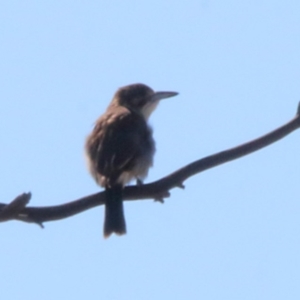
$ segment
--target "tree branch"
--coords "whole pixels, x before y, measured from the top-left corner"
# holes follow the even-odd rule
[[[284,125],[265,135],[249,142],[227,150],[211,155],[187,165],[171,174],[157,181],[145,185],[127,186],[124,190],[123,200],[131,200],[154,199],[163,202],[163,198],[170,197],[169,190],[176,187],[184,188],[183,182],[190,177],[206,170],[249,154],[265,147],[283,138],[300,127],[300,103],[299,103],[296,117]],[[103,204],[105,200],[104,196],[104,192],[99,192],[61,205],[44,207],[26,207],[31,197],[31,193],[24,193],[14,199],[11,203],[7,204],[0,203],[0,222],[11,220],[17,220],[31,223],[35,223],[43,227],[42,223],[48,221],[52,221],[66,218]]]

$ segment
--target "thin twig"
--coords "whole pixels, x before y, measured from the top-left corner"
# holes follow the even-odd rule
[[[129,186],[124,189],[123,199],[128,201],[132,200],[153,199],[161,201],[166,197],[169,197],[169,190],[176,187],[184,188],[183,182],[190,177],[206,170],[249,154],[261,149],[283,138],[300,127],[300,103],[299,103],[296,117],[289,122],[273,131],[263,136],[251,141],[233,148],[208,156],[192,163],[157,181],[145,185]],[[105,200],[103,191],[61,205],[44,207],[25,207],[30,198],[30,194],[23,194],[19,196],[9,204],[0,204],[0,221],[14,220],[18,220],[31,223],[38,223],[41,227],[43,222],[58,220],[66,218],[103,204]]]

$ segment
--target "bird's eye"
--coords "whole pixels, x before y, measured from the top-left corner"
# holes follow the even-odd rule
[[[135,97],[134,103],[137,107],[141,107],[144,106],[144,105],[146,101],[144,97],[137,97],[136,99]]]

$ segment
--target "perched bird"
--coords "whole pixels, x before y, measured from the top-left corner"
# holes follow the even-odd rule
[[[135,178],[139,184],[147,176],[148,170],[153,165],[153,158],[155,150],[155,143],[152,136],[152,130],[147,123],[149,117],[158,104],[160,100],[179,94],[175,92],[155,92],[149,87],[143,84],[133,84],[118,89],[114,96],[105,113],[98,119],[92,132],[87,138],[85,147],[89,170],[91,174],[99,185],[105,188],[105,209],[104,236],[107,237],[114,233],[121,235],[126,233],[126,227],[123,209],[122,192],[125,185],[130,181]]]

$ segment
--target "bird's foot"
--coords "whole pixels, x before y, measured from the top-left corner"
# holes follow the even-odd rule
[[[143,185],[143,181],[141,179],[137,178],[136,181],[137,186],[142,186]]]

